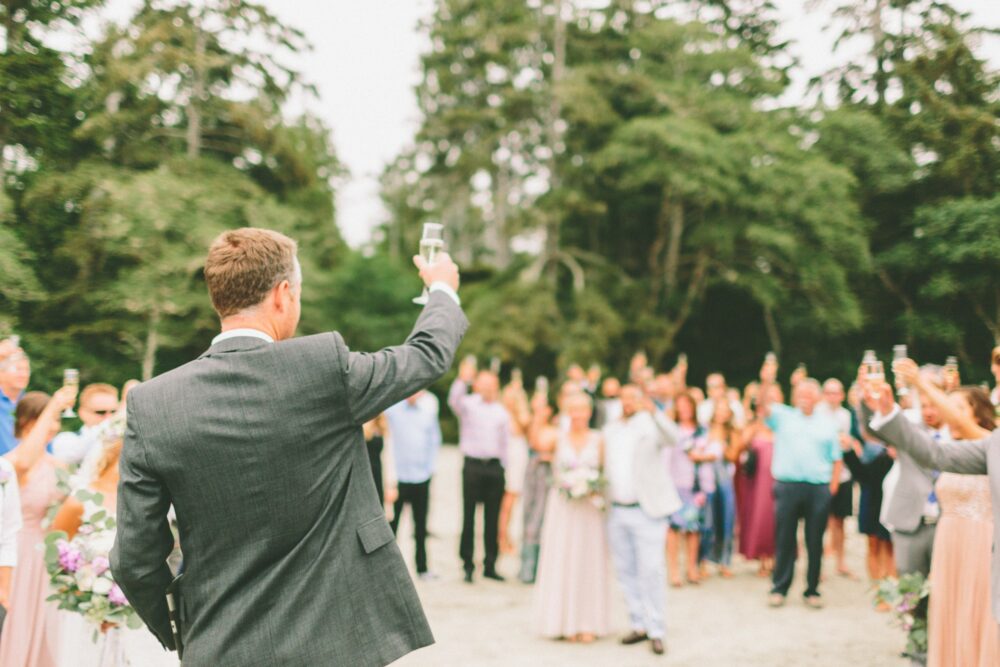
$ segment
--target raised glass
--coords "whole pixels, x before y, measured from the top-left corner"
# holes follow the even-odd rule
[[[63,386],[79,387],[79,371],[76,369],[69,368],[64,370],[63,381]],[[62,414],[62,418],[75,418],[77,415],[72,407],[68,407]]]
[[[443,225],[436,223],[424,223],[422,235],[419,247],[419,254],[427,264],[433,264],[438,256],[444,249]],[[429,292],[427,286],[425,286],[421,295],[413,299],[413,303],[420,305],[426,305],[429,300]]]
[[[893,346],[893,370],[895,374],[895,366],[898,362],[908,358],[908,350],[907,346],[903,344]],[[909,389],[905,381],[897,374],[895,377],[895,385],[899,394],[904,395],[908,394]]]

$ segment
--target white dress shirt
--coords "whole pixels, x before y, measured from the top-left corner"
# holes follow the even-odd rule
[[[17,563],[17,537],[22,525],[22,517],[19,492],[18,481],[13,465],[5,459],[0,458],[0,567],[15,567]]]
[[[623,417],[605,427],[606,446],[605,455],[605,466],[611,500],[616,504],[629,505],[639,502],[635,487],[635,473],[634,469],[636,438],[631,434],[629,421]]]

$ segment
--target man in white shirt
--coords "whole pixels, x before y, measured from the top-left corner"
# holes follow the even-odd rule
[[[828,527],[830,535],[829,550],[833,552],[836,562],[837,573],[846,576],[852,576],[846,565],[845,552],[845,519],[853,514],[853,486],[851,474],[847,466],[842,466],[840,476],[840,483],[837,494],[831,500]],[[822,385],[823,399],[817,407],[817,411],[828,416],[835,421],[841,434],[850,435],[852,430],[852,416],[850,411],[843,405],[846,395],[842,382],[834,378],[829,378]]]
[[[662,448],[678,443],[677,427],[665,417],[635,385],[626,385],[621,392],[622,416],[604,427],[606,475],[608,479],[611,508],[609,514],[608,537],[617,574],[625,595],[631,631],[621,642],[627,646],[649,640],[654,654],[664,654],[665,623],[664,618],[666,580],[665,547],[667,517],[681,507],[681,501],[663,463]]]
[[[78,412],[83,426],[78,432],[62,432],[52,442],[52,453],[54,457],[67,464],[82,464],[88,456],[95,457],[100,454],[100,427],[114,415],[120,407],[117,389],[113,385],[102,383],[94,383],[85,387],[80,394],[80,402]]]

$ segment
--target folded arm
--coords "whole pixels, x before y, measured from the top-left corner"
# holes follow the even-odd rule
[[[175,649],[170,627],[165,596],[172,577],[166,561],[175,543],[167,519],[171,499],[161,480],[149,469],[134,412],[135,397],[130,395],[128,406],[127,429],[120,460],[120,478],[117,508],[117,534],[110,558],[112,572],[115,580],[139,615],[159,641],[168,649]]]

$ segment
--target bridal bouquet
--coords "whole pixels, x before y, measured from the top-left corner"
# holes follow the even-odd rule
[[[604,509],[605,505],[604,489],[606,485],[606,481],[602,476],[599,470],[586,466],[562,468],[558,477],[558,488],[565,497],[572,500],[587,500],[599,509]]]
[[[897,623],[907,635],[907,654],[913,657],[926,655],[928,636],[926,609],[922,604],[930,592],[929,582],[919,572],[900,576],[898,579],[890,578],[883,580],[876,594],[876,601],[887,603],[891,606]]]
[[[86,510],[77,535],[70,540],[65,532],[58,531],[48,534],[45,543],[45,558],[53,593],[47,600],[57,601],[59,608],[81,614],[98,629],[124,625],[133,629],[142,628],[142,622],[113,578],[108,557],[115,538],[115,520],[102,508],[87,516]],[[101,495],[81,490],[75,496],[85,504],[89,501],[99,506],[102,500]]]

